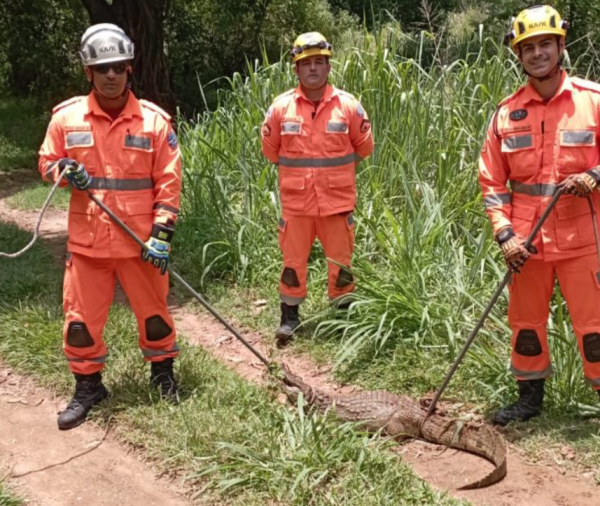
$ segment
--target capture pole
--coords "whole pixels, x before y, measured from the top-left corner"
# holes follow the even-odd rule
[[[167,267],[170,274],[185,287],[192,296],[203,306],[221,323],[241,342],[270,370],[271,368],[271,363],[255,348],[245,339],[241,336],[237,330],[233,327],[198,293],[172,268],[170,264]],[[145,243],[117,216],[100,200],[88,190],[87,193],[90,199],[94,202],[138,244],[143,250],[147,250]]]
[[[498,286],[491,299],[475,327],[471,332],[467,340],[445,378],[429,407],[427,414],[428,417],[433,413],[440,398],[467,352],[478,333],[501,294],[505,287],[509,282],[513,274],[509,269]],[[532,244],[534,239],[562,194],[564,190],[559,186],[548,206],[536,224],[526,240],[524,244],[525,249],[529,249]]]

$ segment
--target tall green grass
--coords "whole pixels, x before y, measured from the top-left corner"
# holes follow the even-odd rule
[[[363,34],[333,59],[332,83],[358,96],[371,117],[376,145],[373,155],[358,167],[357,234],[354,273],[358,281],[356,301],[347,315],[324,310],[310,324],[318,341],[337,341],[336,361],[352,378],[368,382],[374,360],[392,362],[395,356],[417,351],[434,371],[422,388],[438,385],[444,369],[456,355],[504,272],[484,211],[477,179],[477,163],[484,132],[497,103],[524,82],[515,58],[480,30],[478,36],[461,46],[462,56],[450,62],[442,61],[439,41],[424,32],[413,39],[392,25],[374,34]],[[177,247],[179,265],[199,282],[223,279],[246,286],[277,286],[281,265],[276,229],[280,206],[277,193],[277,170],[260,153],[259,129],[267,108],[276,95],[296,85],[290,63],[283,61],[248,64],[247,76],[234,75],[218,109],[181,126],[182,147],[186,166],[184,211]],[[502,298],[468,358],[465,380],[475,374],[478,380],[468,394],[471,399],[489,400],[491,391],[500,403],[505,389],[514,386],[508,372],[509,332],[504,320],[506,299]],[[559,405],[595,401],[584,382],[574,340],[556,318],[556,309],[565,309],[558,298],[553,306],[552,339],[557,373],[549,396]],[[324,280],[324,261],[316,254],[311,269],[312,279]],[[324,308],[313,293],[307,306]],[[460,386],[454,394],[466,395]]]
[[[4,484],[0,480],[0,506],[19,506],[23,505],[23,501],[11,493],[9,491]]]

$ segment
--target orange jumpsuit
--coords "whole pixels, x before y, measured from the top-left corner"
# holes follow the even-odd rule
[[[280,297],[283,302],[292,305],[300,304],[306,296],[307,263],[314,239],[318,237],[328,258],[328,291],[330,299],[336,299],[352,291],[354,287],[352,273],[339,265],[350,267],[354,243],[354,225],[352,213],[356,202],[355,166],[358,161],[370,155],[373,149],[371,126],[366,113],[358,101],[350,94],[328,85],[318,106],[307,98],[300,87],[288,91],[275,99],[266,116],[261,132],[263,153],[271,161],[279,165],[279,182],[282,210],[282,216],[279,221],[279,243],[283,254],[284,266],[280,283]]]
[[[520,237],[526,238],[549,202],[559,183],[572,174],[600,170],[596,168],[600,163],[600,85],[585,80],[568,77],[564,71],[560,86],[553,98],[545,102],[529,83],[500,104],[490,124],[480,157],[479,179],[487,212],[495,233],[509,224]],[[583,361],[586,378],[596,390],[600,390],[600,273],[596,256],[592,216],[587,199],[563,194],[533,243],[538,252],[528,260],[520,274],[514,276],[510,285],[508,317],[512,332],[511,372],[520,380],[542,379],[552,374],[546,327],[549,314],[549,304],[557,277],[568,306]],[[595,191],[591,194],[597,216],[600,209],[600,195]]]
[[[180,151],[167,113],[152,103],[138,99],[130,92],[125,108],[114,121],[99,107],[93,94],[68,100],[54,108],[53,115],[40,151],[39,169],[44,179],[53,182],[59,174],[58,161],[62,158],[72,158],[83,164],[93,178],[90,190],[134,231],[144,242],[149,238],[153,223],[173,224],[178,216],[181,185]],[[114,293],[116,275],[128,297],[138,322],[140,346],[146,361],[160,361],[179,354],[173,320],[167,310],[168,275],[161,276],[159,270],[142,262],[140,247],[125,234],[83,191],[73,190],[71,194],[68,228],[68,251],[63,292],[63,305],[65,314],[64,350],[72,372],[82,374],[92,374],[103,369],[107,353],[102,335]]]

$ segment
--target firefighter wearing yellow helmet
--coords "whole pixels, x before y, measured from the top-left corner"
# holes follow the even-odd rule
[[[511,372],[518,382],[519,398],[493,414],[491,421],[502,426],[514,421],[525,421],[542,413],[546,381],[553,373],[547,327],[550,301],[557,281],[569,309],[573,329],[582,358],[584,374],[594,390],[600,395],[600,293],[597,276],[598,268],[594,236],[598,233],[596,222],[600,222],[600,153],[597,127],[600,123],[600,84],[571,76],[559,65],[564,52],[567,24],[553,7],[542,5],[526,9],[512,20],[508,39],[528,78],[523,86],[500,103],[491,121],[482,147],[479,166],[479,181],[485,206],[497,241],[509,269],[514,273],[509,290],[508,319],[511,330]],[[525,241],[559,189],[563,194],[529,248]]]
[[[356,202],[356,181],[355,168],[358,162],[371,154],[373,145],[370,121],[364,108],[354,96],[328,83],[331,66],[332,46],[321,33],[309,32],[299,36],[293,44],[291,55],[299,86],[276,97],[267,113],[261,129],[262,147],[264,155],[279,167],[279,183],[282,214],[279,220],[279,242],[283,258],[279,289],[281,305],[281,323],[275,334],[278,346],[284,345],[293,338],[300,323],[299,306],[307,296],[307,267],[313,243],[317,237],[322,244],[328,263],[328,294],[332,304],[341,310],[348,309],[352,300],[351,293],[354,289],[354,279],[351,269],[351,261],[354,245],[354,221],[353,212]]]

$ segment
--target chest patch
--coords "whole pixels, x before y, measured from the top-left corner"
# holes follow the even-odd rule
[[[284,121],[281,125],[281,135],[299,135],[301,132],[301,123],[297,121]]]
[[[66,148],[83,147],[90,147],[94,145],[92,131],[73,131],[67,132],[66,139]]]
[[[348,127],[347,123],[341,122],[332,121],[328,121],[327,123],[326,130],[327,133],[345,133],[348,131]]]
[[[124,143],[125,148],[136,149],[147,151],[151,151],[152,147],[152,143],[151,138],[147,137],[140,136],[136,136],[127,134],[125,137],[125,145]]]
[[[520,121],[524,119],[528,116],[528,111],[525,109],[520,109],[513,111],[509,114],[509,118],[514,121]]]

